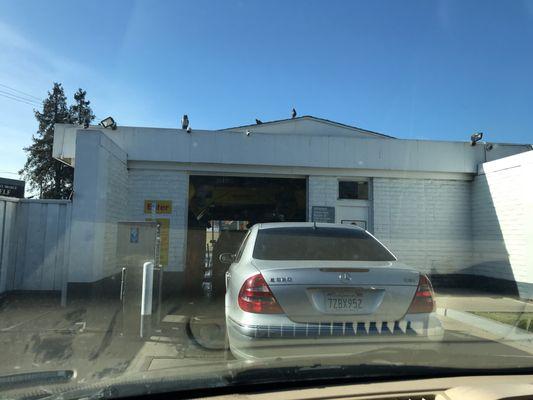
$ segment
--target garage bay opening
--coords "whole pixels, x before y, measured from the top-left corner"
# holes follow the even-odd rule
[[[305,178],[276,178],[191,175],[189,183],[187,250],[185,274],[185,288],[187,293],[203,294],[210,297],[224,295],[224,276],[229,265],[221,262],[219,258],[220,254],[236,252],[248,228],[256,223],[269,222],[299,222],[306,221],[306,212],[307,202]]]

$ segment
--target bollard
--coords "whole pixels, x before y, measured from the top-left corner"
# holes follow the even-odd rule
[[[127,271],[126,267],[123,267],[121,273],[121,280],[120,293],[120,297],[119,297],[121,302],[124,303],[125,286],[126,282],[126,271]]]
[[[142,294],[141,303],[141,313],[140,334],[141,338],[145,339],[150,337],[151,333],[152,304],[153,278],[154,265],[153,262],[145,262],[143,266]]]

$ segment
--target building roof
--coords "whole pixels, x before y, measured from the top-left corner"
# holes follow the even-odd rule
[[[299,117],[283,119],[271,121],[262,122],[261,124],[252,124],[220,129],[221,131],[234,130],[241,130],[244,128],[253,128],[271,126],[276,124],[285,123],[302,120],[308,120],[331,125],[337,126],[342,128],[354,130],[355,132],[368,134],[369,135],[374,135],[379,137],[396,139],[395,137],[388,135],[365,129],[337,122],[322,118],[316,117],[309,115],[305,115]]]
[[[88,157],[94,146],[105,148],[106,152],[125,163],[164,163],[165,167],[174,168],[194,168],[198,170],[248,174],[309,175],[311,170],[320,175],[334,173],[341,176],[375,176],[404,177],[409,171],[418,176],[428,176],[445,179],[468,178],[463,174],[474,174],[478,172],[478,164],[531,150],[530,145],[505,145],[491,142],[490,147],[483,145],[471,146],[470,142],[394,139],[378,136],[368,140],[369,133],[359,133],[356,129],[344,127],[306,117],[295,120],[280,121],[279,125],[263,124],[248,128],[212,131],[194,129],[189,133],[181,129],[145,128],[119,126],[114,130],[97,127],[83,129],[78,125],[56,124],[54,130],[53,157],[75,167],[77,157]],[[244,134],[248,129],[251,134]]]

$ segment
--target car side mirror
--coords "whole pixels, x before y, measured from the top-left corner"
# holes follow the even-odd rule
[[[236,255],[231,253],[221,253],[219,257],[220,262],[224,263],[225,264],[230,264],[234,262],[236,257]]]

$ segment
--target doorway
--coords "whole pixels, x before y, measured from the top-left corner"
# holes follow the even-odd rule
[[[189,179],[189,191],[187,247],[185,274],[186,293],[201,294],[206,288],[206,281],[210,282],[213,293],[223,292],[222,288],[226,265],[220,265],[215,258],[221,249],[231,252],[234,247],[236,251],[245,232],[249,227],[257,223],[276,222],[302,222],[306,220],[307,198],[307,183],[305,178],[281,178],[192,175]]]

